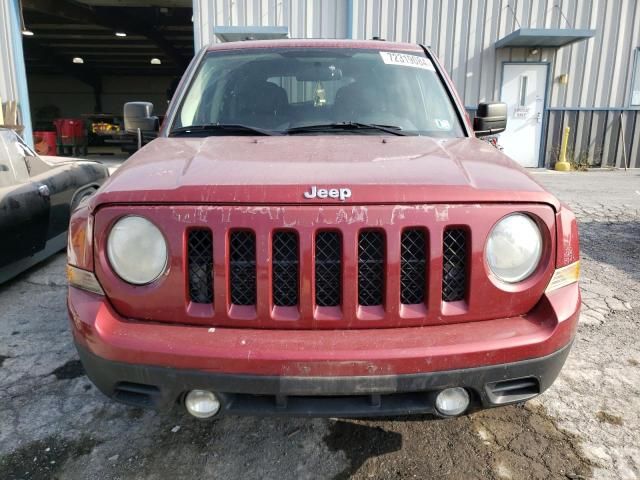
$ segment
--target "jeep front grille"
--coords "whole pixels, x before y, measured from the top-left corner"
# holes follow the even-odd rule
[[[364,306],[375,306],[384,304],[385,280],[385,240],[383,231],[365,230],[360,233],[358,239],[358,304]],[[272,299],[275,306],[296,306],[299,302],[299,254],[298,235],[293,231],[274,232],[272,239]],[[426,229],[412,228],[403,231],[401,237],[400,300],[402,304],[422,304],[426,301],[428,260]],[[320,307],[341,305],[342,277],[342,242],[340,233],[335,231],[317,232],[315,244],[315,303]],[[231,303],[237,305],[256,305],[256,284],[255,233],[248,231],[236,231],[231,234],[229,254]],[[191,301],[198,303],[213,303],[213,248],[211,231],[204,229],[190,230],[188,242],[189,289]],[[466,233],[463,228],[445,229],[443,243],[442,300],[448,302],[464,300],[467,280],[467,256]]]
[[[314,273],[315,305],[322,307],[334,307],[342,304],[342,277],[343,263],[342,238],[339,231],[319,231],[315,237]],[[299,305],[300,256],[298,234],[294,231],[278,231],[272,234],[272,255],[271,284],[273,305],[291,307]],[[400,239],[400,303],[407,305],[424,304],[427,299],[427,276],[428,266],[427,231],[423,228],[410,228],[402,231]],[[385,233],[377,230],[362,230],[358,236],[358,304],[362,306],[374,306],[383,305],[386,285],[385,276]],[[256,237],[252,231],[233,231],[230,236],[229,260],[231,304],[244,306],[255,305],[257,293],[256,272]],[[464,300],[467,286],[467,232],[461,228],[451,228],[444,231],[442,247],[443,254],[442,275],[442,301],[449,302]],[[213,303],[213,247],[211,231],[204,229],[189,231],[188,245],[189,291],[191,301],[197,303]]]
[[[255,305],[256,301],[256,247],[255,234],[251,231],[236,231],[231,233],[230,242],[229,262],[230,270],[230,283],[231,303],[235,305]]]

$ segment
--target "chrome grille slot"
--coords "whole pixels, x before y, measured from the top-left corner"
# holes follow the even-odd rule
[[[237,305],[255,305],[256,301],[256,241],[254,232],[243,230],[232,232],[230,238],[229,264],[230,270],[230,281],[231,303]]]
[[[362,306],[383,305],[384,289],[385,284],[384,282],[385,246],[384,235],[381,231],[373,230],[368,230],[360,232],[358,243],[358,303]]]
[[[189,231],[188,240],[188,260],[189,292],[191,301],[197,303],[210,304],[213,300],[213,277],[212,273],[213,265],[213,244],[211,231],[207,229],[198,229]]]
[[[342,242],[340,233],[333,231],[323,231],[317,233],[315,244],[315,300],[317,305],[322,307],[337,306],[341,305],[341,292]]]
[[[424,229],[412,228],[403,231],[401,239],[401,304],[419,304],[425,302],[426,288],[426,267],[427,263],[426,236]]]
[[[281,231],[274,233],[273,238],[272,250],[273,254],[272,279],[272,288],[273,304],[277,306],[294,306],[298,304],[298,294],[299,256],[298,237],[296,233],[292,231]]]
[[[448,302],[465,300],[467,280],[467,234],[465,230],[461,228],[451,228],[444,231],[443,242],[442,300]]]

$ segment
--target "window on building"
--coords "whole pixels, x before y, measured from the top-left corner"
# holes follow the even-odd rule
[[[631,106],[636,106],[640,107],[640,48],[636,48],[635,52],[634,67],[632,79],[633,79],[632,85],[631,96]]]

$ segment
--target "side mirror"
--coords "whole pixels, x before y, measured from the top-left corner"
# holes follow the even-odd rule
[[[142,132],[155,132],[159,130],[159,120],[157,116],[153,116],[153,104],[149,102],[129,102],[124,104],[124,123],[125,131],[131,133],[135,133],[139,130]]]
[[[480,137],[497,134],[505,131],[507,124],[507,105],[504,103],[499,103],[479,103],[474,119],[473,126],[476,136]]]

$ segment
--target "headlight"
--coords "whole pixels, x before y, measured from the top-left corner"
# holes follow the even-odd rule
[[[126,216],[115,223],[111,229],[107,242],[107,253],[110,264],[118,276],[129,283],[137,285],[147,284],[155,280],[163,273],[166,268],[168,257],[167,245],[161,232],[155,225],[145,218],[138,216]]]
[[[493,228],[487,241],[485,253],[486,260],[493,274],[501,280],[508,283],[515,283],[523,280],[530,276],[538,266],[542,253],[542,235],[537,225],[529,216],[515,213],[507,216],[500,220]]]

